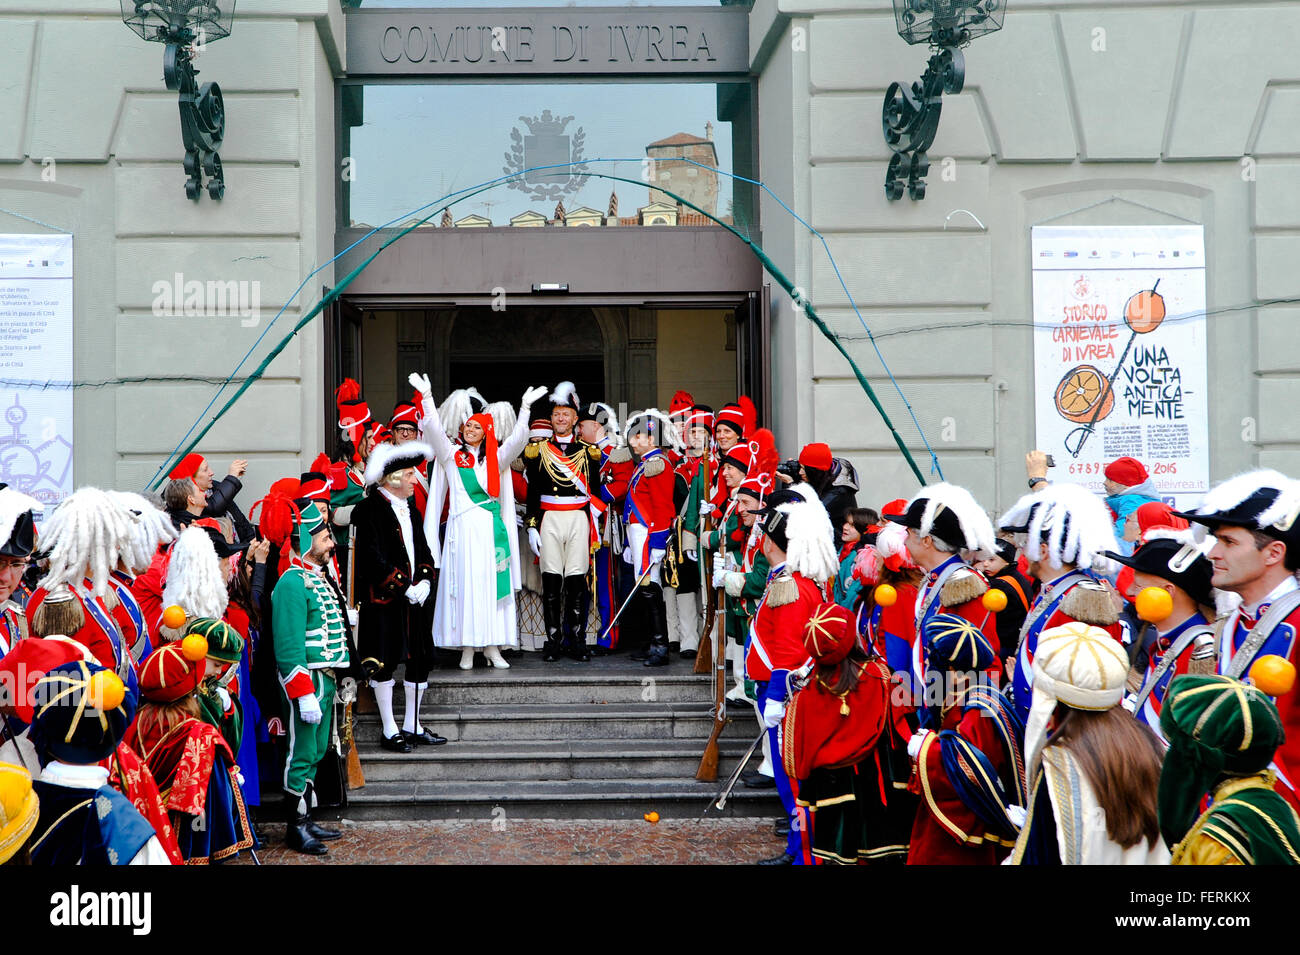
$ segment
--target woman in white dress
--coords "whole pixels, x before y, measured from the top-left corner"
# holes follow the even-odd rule
[[[542,386],[526,391],[519,412],[509,435],[499,442],[494,416],[485,412],[469,416],[460,427],[460,443],[453,443],[440,424],[427,376],[412,374],[409,380],[422,396],[426,440],[433,446],[437,467],[425,516],[425,533],[440,573],[433,625],[435,646],[462,649],[460,669],[472,669],[475,650],[481,649],[492,667],[508,668],[500,649],[518,644],[515,595],[521,584],[510,462],[521,453],[528,438],[529,411],[533,402],[547,392]],[[439,527],[444,500],[448,501],[445,540],[440,540]]]

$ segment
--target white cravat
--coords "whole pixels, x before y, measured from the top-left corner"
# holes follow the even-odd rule
[[[414,559],[413,536],[410,511],[408,500],[396,498],[384,488],[380,488],[381,493],[389,502],[393,509],[398,521],[408,559],[408,574],[414,574]]]

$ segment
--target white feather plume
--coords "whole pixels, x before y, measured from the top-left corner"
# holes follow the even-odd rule
[[[562,381],[555,388],[547,398],[554,403],[559,403],[570,404],[576,408],[581,406],[579,400],[574,384],[569,381]]]
[[[779,504],[777,510],[787,515],[785,533],[787,538],[786,563],[788,569],[820,584],[830,579],[838,570],[838,556],[832,543],[833,531],[829,515],[813,489],[807,483],[796,483],[789,488],[803,499]]]
[[[206,617],[220,619],[225,612],[228,601],[227,589],[221,570],[220,561],[208,533],[201,527],[189,526],[180,535],[170,552],[162,598],[163,607],[177,605],[184,609],[189,618]]]
[[[1278,471],[1271,469],[1260,469],[1234,476],[1209,489],[1194,513],[1202,515],[1231,510],[1262,488],[1269,487],[1283,489],[1294,482]],[[1270,507],[1265,513],[1274,509]]]
[[[901,524],[890,521],[884,524],[879,532],[873,545],[880,556],[884,559],[907,554],[906,546],[907,528]]]
[[[465,421],[476,412],[473,405],[473,400],[478,394],[476,390],[472,389],[459,389],[450,393],[438,407],[438,414],[443,426],[444,431],[448,437],[454,440],[459,436],[460,430]]]
[[[1070,564],[1105,575],[1112,575],[1116,569],[1115,563],[1104,555],[1105,551],[1118,551],[1118,546],[1110,513],[1100,498],[1082,486],[1068,483],[1050,483],[1045,490],[1024,495],[999,521],[1002,526],[1022,526],[1028,521],[1027,535],[1031,547],[1045,536],[1049,566],[1058,568]]]
[[[121,542],[130,538],[133,518],[129,510],[116,502],[106,491],[92,487],[83,487],[72,493],[59,504],[42,527],[41,548],[49,552],[49,568],[40,585],[48,589],[61,584],[72,586],[80,584],[83,578],[91,578],[94,596],[105,597],[110,589],[109,574],[117,566]]]
[[[622,434],[617,414],[611,406],[605,403],[599,402],[593,402],[589,407],[589,412],[594,414],[597,408],[603,413],[605,419],[601,422],[611,436],[617,440]]]
[[[516,410],[509,402],[501,401],[490,404],[486,409],[492,418],[495,432],[498,442],[504,441],[513,431],[518,419]]]
[[[1269,486],[1276,486],[1280,493],[1274,502],[1259,515],[1259,524],[1263,527],[1274,527],[1282,531],[1289,531],[1300,516],[1300,482],[1286,478],[1282,483]]]
[[[130,537],[121,544],[120,555],[134,574],[140,574],[147,570],[160,545],[176,540],[178,534],[172,521],[158,505],[146,497],[132,492],[109,491],[110,497],[131,512],[133,518]]]
[[[1172,540],[1184,544],[1197,544],[1201,542],[1192,527],[1182,529],[1165,526],[1157,526],[1151,528],[1142,535],[1142,543],[1158,539]]]
[[[924,537],[932,533],[934,522],[942,507],[952,511],[956,517],[965,538],[965,542],[949,542],[961,545],[961,549],[975,553],[983,557],[988,557],[996,554],[996,537],[990,517],[966,488],[943,482],[922,488],[909,502],[909,506],[919,499],[927,500],[918,531],[919,536]]]
[[[679,429],[667,414],[655,408],[649,408],[630,415],[625,425],[627,434],[631,434],[636,428],[639,421],[652,418],[658,422],[658,429],[660,437],[656,440],[656,445],[662,447],[669,447],[680,452],[684,446]]]
[[[11,486],[0,489],[0,546],[8,541],[21,515],[29,511],[39,513],[44,510],[44,505],[34,498],[20,492]]]

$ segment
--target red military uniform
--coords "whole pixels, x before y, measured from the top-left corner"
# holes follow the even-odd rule
[[[86,580],[82,586],[73,588],[74,597],[82,604],[85,622],[75,634],[65,634],[86,648],[100,665],[123,676],[125,668],[135,668],[129,649],[103,599],[95,597],[90,593],[90,581]],[[43,603],[48,593],[44,587],[38,587],[32,594],[26,606],[26,613],[29,619]]]
[[[110,576],[110,584],[118,600],[112,610],[113,619],[118,626],[125,644],[131,654],[132,659],[138,664],[152,647],[148,626],[141,607],[131,589],[133,579],[127,575],[115,571]]]
[[[793,582],[796,592],[792,600],[775,599],[773,592],[774,579],[783,573],[786,565],[782,564],[771,571],[767,591],[757,610],[752,623],[752,632],[745,663],[747,677],[761,683],[769,681],[774,670],[797,670],[811,660],[802,640],[803,628],[824,600],[823,589],[813,581],[797,573],[790,574],[786,579]]]
[[[995,614],[990,612],[983,606],[982,599],[989,587],[986,578],[956,555],[930,573],[919,588],[914,609],[915,626],[914,633],[920,634],[926,620],[940,612],[957,615],[969,621],[981,630],[996,655],[999,648]],[[913,641],[913,674],[919,686],[924,686],[925,648],[920,638]],[[1000,667],[995,663],[989,672],[995,679],[999,674]]]
[[[640,553],[631,554],[634,572],[639,578],[652,563],[650,556],[651,551],[666,549],[672,524],[676,514],[673,501],[674,473],[665,451],[655,448],[644,455],[636,465],[628,481],[624,507],[624,518],[627,525],[642,525],[648,531]]]

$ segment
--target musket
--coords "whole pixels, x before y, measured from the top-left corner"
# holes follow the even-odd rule
[[[725,784],[719,791],[716,797],[707,804],[700,818],[704,818],[712,808],[722,811],[741,774],[759,746],[767,732],[767,728],[764,726],[751,744],[746,752]]]
[[[637,581],[605,630],[600,636],[600,640],[605,639],[617,623],[622,614],[647,578],[653,566],[648,566],[646,570]]]
[[[347,785],[350,790],[362,788],[367,784],[361,764],[354,734],[354,724],[353,701],[344,705],[344,735],[348,743],[347,762]],[[355,526],[349,522],[347,592],[346,596],[347,606],[344,611],[355,609],[355,541],[356,531]]]
[[[697,535],[697,553],[700,557],[700,587],[707,587],[707,597],[697,647],[697,653],[693,667],[693,672],[699,674],[707,673],[712,653],[710,634],[713,628],[713,616],[721,602],[718,592],[710,586],[712,578],[712,553],[701,546],[704,535],[713,530],[711,512],[709,517],[704,520],[703,533]],[[704,493],[709,494],[711,484],[710,463],[710,449],[706,448],[701,464]]]
[[[713,705],[712,709],[713,725],[696,773],[697,780],[712,782],[718,779],[719,739],[728,721],[726,706],[726,657],[725,604],[722,590],[711,588],[715,597],[712,623]],[[719,528],[719,550],[718,559],[723,559],[723,547],[722,532]]]

